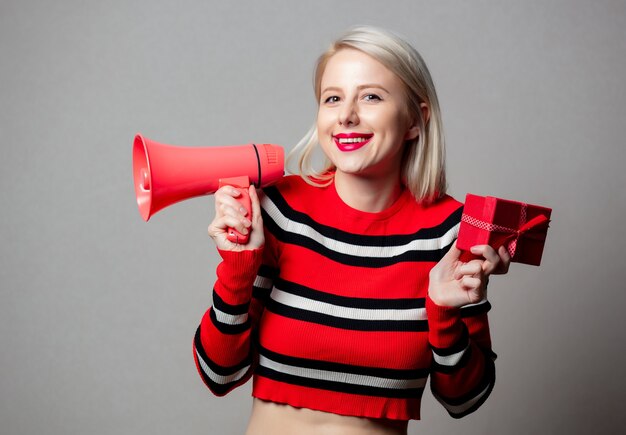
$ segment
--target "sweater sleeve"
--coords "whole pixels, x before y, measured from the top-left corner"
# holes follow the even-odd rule
[[[264,302],[272,287],[273,268],[264,261],[269,250],[261,248],[239,252],[219,251],[223,261],[218,265],[216,282],[213,289],[213,306],[206,311],[196,332],[193,342],[193,352],[197,369],[203,381],[215,395],[222,396],[246,382],[251,377],[256,361],[254,341],[255,331],[264,308]]]
[[[426,304],[429,326],[429,340],[433,355],[431,389],[434,396],[445,408],[452,417],[460,418],[471,413],[480,407],[491,393],[495,379],[495,368],[494,361],[496,356],[492,351],[487,313],[491,306],[486,299],[479,303],[461,308],[443,307],[437,305],[428,297]]]

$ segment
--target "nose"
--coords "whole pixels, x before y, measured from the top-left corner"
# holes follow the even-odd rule
[[[357,111],[357,107],[355,103],[349,100],[345,100],[345,101],[338,113],[338,121],[339,125],[346,126],[353,126],[359,124],[359,119]]]

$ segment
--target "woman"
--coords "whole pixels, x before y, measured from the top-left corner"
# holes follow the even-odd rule
[[[247,434],[406,434],[408,419],[419,419],[420,399],[429,374],[433,393],[453,417],[460,417],[478,409],[493,388],[494,369],[487,318],[486,283],[490,274],[507,272],[510,260],[506,250],[482,246],[471,248],[477,259],[464,264],[455,245],[462,205],[445,194],[444,151],[440,112],[432,80],[420,55],[402,39],[382,30],[362,26],[346,33],[317,61],[315,91],[319,106],[316,124],[298,146],[300,176],[288,176],[258,196],[251,187],[252,215],[248,216],[235,199],[241,194],[229,186],[215,192],[216,215],[208,230],[224,261],[218,266],[212,306],[205,315],[194,339],[194,354],[200,375],[214,394],[223,395],[253,377],[253,409]],[[312,150],[319,143],[329,163],[323,171],[315,172],[311,167]],[[226,238],[227,226],[251,235],[244,246],[230,243]]]

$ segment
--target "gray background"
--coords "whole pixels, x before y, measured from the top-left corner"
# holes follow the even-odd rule
[[[272,142],[291,148],[307,130],[315,115],[311,86],[313,61],[335,36],[352,24],[375,24],[401,33],[417,47],[431,68],[441,100],[447,137],[451,194],[462,200],[467,192],[494,195],[553,207],[555,211],[541,268],[515,264],[507,277],[494,278],[491,287],[493,338],[499,376],[492,396],[477,414],[454,422],[427,391],[423,401],[423,420],[410,425],[411,434],[571,434],[619,432],[626,423],[624,245],[626,134],[626,4],[621,1],[396,1],[235,2],[199,1],[0,1],[0,210],[0,433],[5,434],[242,434],[251,404],[249,383],[226,398],[211,397],[195,372],[190,345],[197,323],[209,304],[217,257],[205,230],[212,214],[211,198],[195,199],[165,210],[144,224],[137,212],[131,178],[131,142],[136,131],[160,142],[196,146]]]

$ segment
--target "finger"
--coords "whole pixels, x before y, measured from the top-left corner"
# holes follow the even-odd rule
[[[214,193],[216,203],[222,203],[226,202],[226,203],[234,201],[236,202],[236,198],[240,196],[242,192],[230,186],[224,186],[219,189]]]
[[[442,257],[441,261],[445,263],[451,263],[458,260],[462,252],[461,250],[457,248],[456,244],[456,240],[451,246],[447,253]]]
[[[482,279],[478,277],[468,276],[464,276],[461,281],[461,285],[464,289],[469,291],[472,290],[476,290],[481,288],[482,284]]]
[[[510,263],[511,259],[511,256],[508,250],[505,246],[501,246],[498,251],[498,253],[503,261],[509,263]]]
[[[235,198],[227,194],[220,194],[216,199],[216,203],[217,211],[223,214],[235,212],[237,214],[242,216],[248,216],[249,214],[248,210]]]
[[[229,185],[224,185],[216,191],[216,194],[221,194],[230,196],[236,198],[242,195],[242,194],[239,189]]]
[[[208,228],[209,235],[214,238],[227,233],[227,228],[235,228],[241,224],[237,219],[229,216],[222,216],[224,217],[217,218],[212,221]]]
[[[483,260],[472,260],[471,262],[462,264],[456,268],[455,273],[455,279],[459,280],[464,276],[476,276],[482,274],[482,266]]]
[[[232,197],[233,196],[225,195],[227,196],[220,197],[218,203],[221,207],[221,205],[226,205],[234,209],[236,209],[240,211],[243,215],[247,215],[249,213],[246,209],[237,199]]]
[[[475,255],[479,255],[485,258],[485,260],[482,264],[483,272],[488,275],[492,273],[498,266],[501,260],[499,255],[491,246],[487,245],[478,245],[471,247],[470,251]]]
[[[458,263],[458,259],[461,252],[456,246],[456,242],[454,242],[449,249],[430,271],[429,274],[430,279],[435,281],[442,280],[446,281],[454,278],[454,273]]]
[[[251,202],[252,213],[251,220],[254,221],[255,225],[258,223],[261,218],[261,211],[260,200],[253,184],[249,188],[249,194]]]
[[[502,274],[504,274],[508,272],[510,264],[512,259],[510,254],[508,250],[503,246],[501,246],[498,251],[501,261],[501,263],[497,273]]]
[[[476,245],[470,248],[470,249],[473,254],[482,256],[488,261],[493,263],[499,261],[499,256],[495,249],[488,245]]]
[[[467,290],[467,299],[469,304],[476,304],[482,301],[486,298],[486,293],[484,292],[482,287],[477,287],[479,288]]]
[[[247,211],[239,204],[235,205],[239,208],[233,208],[233,206],[225,204],[220,205],[221,212],[221,216],[231,216],[240,220],[246,225],[249,226],[251,225],[251,221],[249,219],[247,215]]]
[[[244,235],[248,234],[249,220],[248,225],[241,219],[231,216],[224,216],[220,221],[221,226],[226,232],[226,228],[232,228]]]
[[[241,204],[237,199],[242,195],[239,190],[231,186],[224,186],[215,192],[215,198],[216,208],[220,208],[224,204],[229,206],[235,209],[241,209],[243,214],[246,215],[247,211]]]

